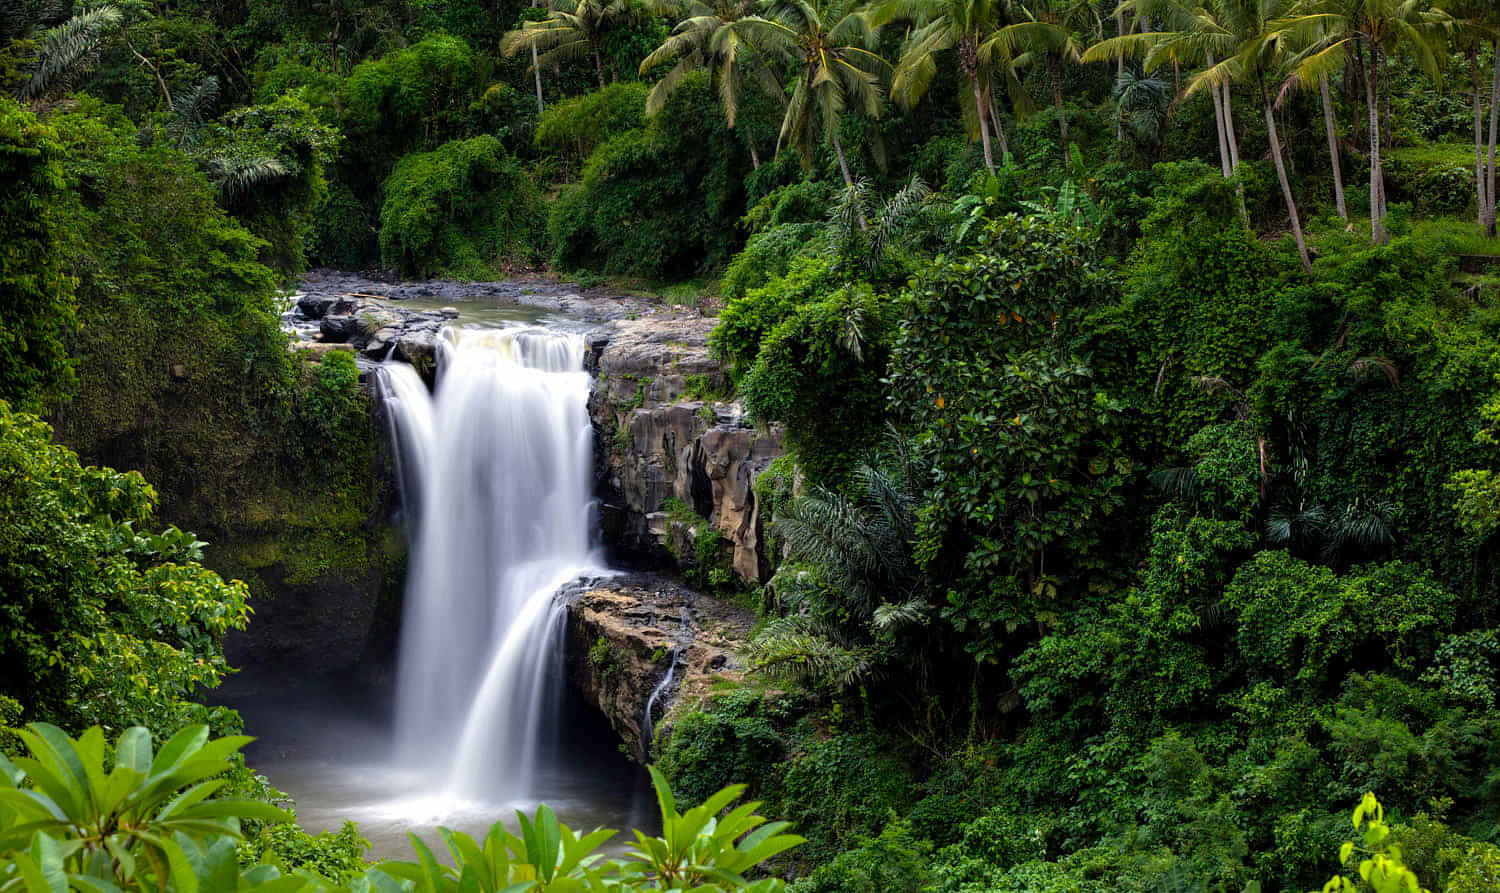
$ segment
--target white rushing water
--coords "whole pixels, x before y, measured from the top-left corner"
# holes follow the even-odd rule
[[[497,801],[525,798],[554,745],[562,672],[563,610],[555,595],[561,586],[599,564],[592,537],[591,429],[586,406],[589,390],[582,337],[533,328],[448,329],[442,333],[436,390],[431,396],[411,367],[395,362],[382,367],[378,385],[396,436],[398,464],[412,542],[397,672],[396,753],[399,762],[431,776],[432,784],[452,799]]]

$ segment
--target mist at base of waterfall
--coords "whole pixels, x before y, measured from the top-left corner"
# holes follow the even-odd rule
[[[364,691],[340,694],[316,693],[292,694],[284,698],[262,698],[235,704],[258,739],[248,749],[249,765],[296,801],[297,823],[308,832],[338,831],[347,819],[356,822],[371,845],[367,859],[415,859],[407,834],[415,833],[440,855],[446,851],[436,830],[440,825],[481,839],[495,821],[516,831],[516,809],[534,815],[538,802],[545,802],[573,829],[613,828],[620,832],[606,849],[618,853],[631,838],[630,828],[658,832],[659,818],[647,774],[619,751],[617,734],[572,692],[565,697],[559,718],[560,738],[556,753],[533,769],[530,787],[536,796],[520,799],[477,800],[436,790],[428,773],[397,768],[392,762],[389,711]]]

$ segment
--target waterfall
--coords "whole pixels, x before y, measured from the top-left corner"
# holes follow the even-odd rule
[[[683,605],[679,613],[679,628],[676,645],[670,650],[668,668],[662,678],[653,689],[646,703],[641,729],[642,736],[641,740],[642,752],[649,755],[653,743],[655,719],[653,714],[659,698],[668,693],[675,679],[684,649],[692,643],[691,610],[688,605]]]
[[[582,337],[537,329],[444,329],[439,340],[437,389],[430,399],[411,367],[398,363],[383,365],[378,383],[397,437],[403,495],[416,505],[397,674],[395,752],[400,763],[432,773],[434,783],[464,800],[521,798],[553,744],[562,672],[563,611],[554,595],[562,585],[598,563],[591,534],[591,429],[586,406],[589,390]]]

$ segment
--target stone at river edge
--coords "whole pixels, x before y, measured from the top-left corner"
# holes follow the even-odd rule
[[[716,320],[696,317],[660,317],[612,321],[589,335],[587,363],[596,380],[589,406],[594,425],[606,537],[630,555],[663,563],[675,552],[681,562],[692,560],[691,529],[667,513],[668,500],[674,499],[688,507],[724,536],[731,554],[726,556],[739,576],[749,583],[763,582],[768,573],[759,509],[753,487],[756,476],[784,451],[779,429],[762,430],[748,423],[739,404],[713,400],[709,395],[728,391],[725,369],[708,354],[707,338]]]
[[[621,737],[632,757],[643,763],[649,762],[649,741],[668,735],[674,714],[699,704],[718,680],[738,680],[744,667],[736,652],[748,638],[753,619],[747,612],[717,599],[697,594],[668,579],[647,574],[635,574],[585,581],[568,593],[567,646],[568,676],[592,706],[600,710]],[[671,666],[673,648],[679,649],[677,671],[672,685],[661,693],[653,712],[654,736],[648,736],[644,718],[649,698]]]

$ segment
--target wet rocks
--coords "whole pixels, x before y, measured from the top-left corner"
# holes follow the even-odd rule
[[[707,337],[716,321],[699,317],[660,317],[613,321],[588,336],[587,365],[596,378],[590,402],[601,474],[599,486],[607,539],[629,558],[659,564],[693,560],[692,550],[681,547],[693,537],[690,520],[669,510],[673,502],[686,507],[723,535],[731,554],[726,557],[738,575],[749,583],[763,582],[768,572],[757,501],[753,489],[755,476],[784,451],[780,430],[753,427],[737,403],[714,398],[728,391],[727,372],[708,352]]]
[[[439,310],[411,310],[387,304],[376,298],[307,293],[299,296],[284,318],[285,325],[297,337],[291,344],[292,350],[312,350],[320,354],[335,346],[354,351],[367,361],[378,362],[393,356],[411,363],[430,381],[435,372],[437,335],[440,329],[458,316],[457,308],[446,307]]]
[[[668,579],[647,574],[629,574],[584,581],[565,592],[569,603],[566,631],[567,672],[570,682],[607,718],[634,758],[643,763],[649,761],[646,707],[676,657],[677,667],[670,686],[659,694],[650,722],[657,738],[670,732],[674,705],[692,705],[702,700],[717,680],[738,678],[744,666],[737,652],[748,639],[753,617],[730,604],[697,594]]]
[[[447,280],[405,281],[381,281],[360,275],[326,270],[314,270],[305,275],[299,286],[302,300],[318,305],[336,305],[343,300],[403,301],[410,300],[455,302],[480,299],[537,308],[584,320],[601,321],[650,313],[656,305],[648,299],[594,289],[583,290],[576,284],[534,276],[522,276],[494,282],[466,282]]]

